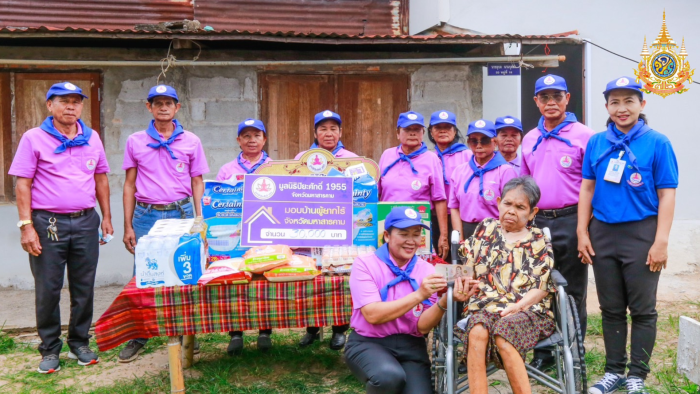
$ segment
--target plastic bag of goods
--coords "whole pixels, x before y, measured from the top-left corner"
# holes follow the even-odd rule
[[[273,269],[264,273],[264,275],[270,282],[285,282],[311,280],[322,273],[317,269],[315,260],[310,257],[295,254],[291,256],[291,258],[287,264]]]
[[[223,285],[248,284],[252,278],[252,274],[249,272],[240,271],[240,267],[243,263],[243,258],[230,259],[217,261],[210,264],[209,267],[201,277],[198,282],[199,285]]]
[[[240,270],[261,274],[274,268],[282,266],[287,264],[293,254],[289,246],[285,245],[268,245],[264,246],[252,247],[243,255],[244,263]]]
[[[138,240],[135,252],[135,272],[137,288],[184,285],[195,285],[204,271],[205,258],[204,253],[204,243],[199,234],[176,235],[158,236],[149,235],[143,236]]]

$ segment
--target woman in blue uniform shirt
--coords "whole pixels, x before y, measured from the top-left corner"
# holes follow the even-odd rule
[[[656,337],[656,292],[661,270],[666,267],[668,240],[674,213],[676,189],[678,185],[678,168],[674,151],[668,138],[648,126],[646,118],[641,112],[646,105],[640,84],[630,77],[622,77],[608,83],[604,94],[609,115],[607,131],[591,136],[584,158],[578,215],[578,250],[583,263],[593,265],[598,296],[602,313],[602,322],[606,356],[605,376],[588,390],[590,394],[606,394],[621,390],[633,394],[647,394],[644,382],[649,372],[649,363]],[[627,367],[627,308],[632,318],[630,361]],[[630,368],[625,378],[626,367]]]

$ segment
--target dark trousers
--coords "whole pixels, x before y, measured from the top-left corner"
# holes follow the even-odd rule
[[[589,230],[592,246],[596,254],[593,258],[593,266],[602,317],[603,334],[606,352],[606,372],[624,374],[627,357],[626,347],[627,339],[627,309],[629,309],[632,320],[631,335],[631,351],[628,375],[645,379],[649,371],[649,361],[655,344],[657,315],[656,306],[656,296],[660,272],[652,272],[646,264],[648,253],[655,239],[658,218],[654,216],[640,221],[616,224],[606,224],[594,218],[589,226]]]
[[[236,336],[241,336],[243,335],[243,331],[230,331],[229,334],[231,337]],[[271,335],[272,331],[272,329],[263,329],[259,330],[259,335],[262,334],[264,334]]]
[[[480,223],[481,222],[466,222],[462,221],[462,233],[463,237],[465,240],[472,236],[473,235],[475,230]]]
[[[536,226],[541,229],[548,227],[551,233],[555,267],[564,277],[568,283],[566,290],[567,294],[573,296],[578,309],[578,313],[583,337],[585,338],[587,323],[587,316],[586,305],[588,278],[588,265],[583,264],[578,256],[578,240],[576,232],[577,226],[577,213],[553,218],[546,218],[538,214],[535,219]],[[535,351],[536,357],[545,358],[549,356],[548,352]]]
[[[367,394],[424,394],[433,392],[431,381],[430,365],[425,338],[402,334],[393,335],[382,338],[375,338],[365,337],[352,331],[345,348],[345,357],[347,365],[356,378],[365,384]]]
[[[332,331],[334,334],[339,333],[345,333],[349,328],[349,324],[344,324],[346,325],[332,326]],[[319,327],[307,327],[306,329],[307,333],[315,334],[319,333],[320,329]]]
[[[438,254],[439,250],[438,245],[441,234],[438,221],[436,215],[431,215],[431,238],[433,249],[433,254]],[[447,219],[448,228],[448,232],[447,236],[448,244],[451,240],[451,236],[453,228],[451,222],[451,215],[448,214]],[[448,251],[448,255],[445,259],[446,262],[451,262],[451,247]]]
[[[87,345],[90,337],[89,332],[93,316],[94,283],[99,253],[99,239],[98,230],[100,223],[100,216],[93,210],[82,216],[74,218],[36,209],[32,214],[33,225],[38,235],[42,250],[39,256],[28,256],[35,283],[35,299],[37,328],[41,341],[38,349],[42,355],[59,354],[62,347],[61,334],[61,321],[59,303],[65,273],[67,269],[70,298],[70,316],[67,341],[71,349]],[[48,240],[47,228],[51,217],[56,217],[58,241]]]

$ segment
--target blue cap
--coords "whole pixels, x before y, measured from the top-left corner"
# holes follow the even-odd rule
[[[535,88],[535,96],[541,91],[550,89],[568,92],[567,85],[565,79],[556,75],[550,74],[540,78],[536,81]]]
[[[264,125],[262,121],[255,119],[249,118],[239,123],[238,128],[238,134],[239,136],[244,128],[248,127],[252,127],[261,131],[266,134],[266,130]]]
[[[495,126],[496,132],[502,128],[511,127],[518,129],[521,132],[523,132],[522,124],[519,119],[511,116],[503,116],[505,117],[500,117],[496,119]]]
[[[456,115],[449,111],[436,111],[431,115],[430,122],[430,126],[441,123],[446,123],[451,124],[456,127]]]
[[[53,85],[49,89],[46,94],[46,100],[48,101],[53,96],[62,96],[72,94],[77,94],[85,98],[89,97],[83,94],[81,88],[69,82],[61,82]]]
[[[473,133],[481,133],[491,138],[495,138],[497,134],[494,123],[488,120],[480,119],[469,124],[467,132],[467,136]]]
[[[408,127],[412,125],[419,125],[425,128],[424,121],[424,117],[419,113],[412,111],[408,111],[410,112],[400,113],[397,123],[397,127],[403,128]]]
[[[633,78],[624,76],[609,82],[606,86],[606,90],[602,94],[607,95],[611,91],[617,89],[624,89],[631,90],[635,91],[639,93],[643,96],[642,85]]]
[[[176,91],[173,87],[166,85],[158,85],[151,88],[148,95],[147,100],[149,101],[155,97],[160,96],[170,97],[179,102],[179,99]]]
[[[314,118],[314,127],[317,127],[318,124],[326,120],[334,120],[338,123],[339,127],[342,123],[340,116],[336,113],[332,111],[329,110],[325,110],[316,114]]]
[[[396,228],[403,229],[415,226],[420,226],[426,229],[431,229],[427,225],[422,222],[420,214],[412,208],[403,206],[405,207],[394,207],[386,217],[385,219],[384,228],[388,230],[393,227]]]

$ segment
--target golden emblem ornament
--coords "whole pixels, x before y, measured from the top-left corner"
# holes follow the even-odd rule
[[[692,83],[692,77],[694,73],[686,59],[688,55],[683,40],[678,54],[675,50],[678,46],[669,34],[666,23],[664,10],[661,31],[651,46],[651,50],[647,46],[645,37],[641,54],[642,58],[634,72],[638,80],[644,83],[642,90],[647,93],[659,95],[665,97],[675,93],[682,93],[688,90],[684,83]]]

